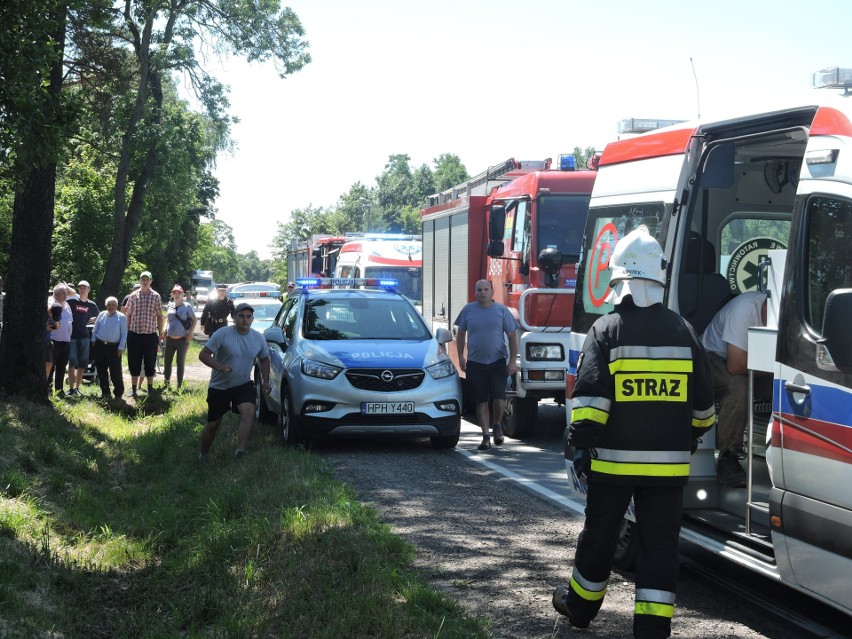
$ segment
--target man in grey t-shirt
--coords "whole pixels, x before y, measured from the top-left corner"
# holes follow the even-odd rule
[[[494,445],[501,445],[504,441],[501,424],[505,406],[507,376],[517,373],[518,340],[517,333],[518,324],[508,307],[493,301],[493,287],[490,281],[481,280],[476,283],[476,301],[464,306],[455,322],[458,327],[457,344],[459,367],[466,373],[467,387],[476,406],[478,422],[483,434],[483,440],[477,449],[484,450],[490,449],[489,423],[493,422]],[[507,353],[504,336],[508,338],[509,348]],[[467,361],[463,355],[467,343]]]
[[[201,437],[200,460],[205,460],[218,431],[223,415],[230,410],[239,414],[240,419],[235,456],[237,460],[245,454],[245,448],[254,424],[256,397],[251,375],[256,359],[260,365],[263,392],[268,395],[271,391],[269,383],[270,367],[268,346],[260,333],[251,329],[254,309],[247,303],[240,303],[235,310],[235,324],[216,331],[205,344],[199,356],[201,362],[213,369],[207,397],[208,407],[208,420]]]

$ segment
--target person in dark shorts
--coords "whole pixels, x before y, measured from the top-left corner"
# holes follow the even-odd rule
[[[240,303],[235,310],[235,324],[215,331],[203,348],[199,356],[200,361],[212,369],[207,399],[208,405],[207,423],[202,432],[199,458],[200,462],[206,460],[224,415],[231,410],[240,416],[236,450],[234,456],[239,460],[243,455],[254,424],[256,399],[254,383],[250,380],[255,360],[259,360],[262,379],[262,391],[268,395],[270,391],[269,378],[270,371],[269,352],[266,341],[260,333],[251,329],[254,309],[247,303]]]
[[[518,323],[507,307],[493,300],[493,287],[490,281],[481,280],[476,283],[475,301],[464,306],[455,322],[458,327],[457,342],[459,367],[465,372],[469,391],[476,406],[477,420],[484,436],[478,450],[488,450],[491,445],[489,430],[491,422],[495,446],[504,442],[501,421],[505,406],[507,377],[517,372],[518,339],[517,335]],[[468,358],[463,357],[466,344]],[[508,351],[504,337],[508,338]]]

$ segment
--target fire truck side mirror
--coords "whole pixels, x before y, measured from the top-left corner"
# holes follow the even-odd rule
[[[852,288],[833,290],[826,300],[822,331],[822,337],[819,341],[818,348],[822,347],[826,349],[834,366],[838,370],[844,373],[852,373],[852,334],[848,329],[849,318],[852,317]]]
[[[504,244],[502,240],[493,240],[489,242],[487,249],[487,255],[490,257],[502,257],[504,253]]]
[[[502,242],[505,230],[506,210],[505,206],[497,204],[492,204],[490,209],[489,228],[489,240],[493,243],[498,240]]]

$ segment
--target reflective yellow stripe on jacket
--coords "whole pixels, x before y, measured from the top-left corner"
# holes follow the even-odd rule
[[[584,420],[592,421],[604,425],[607,423],[611,406],[611,400],[600,397],[577,397],[572,400],[571,422],[578,422]]]
[[[592,458],[591,467],[592,471],[612,475],[658,477],[677,477],[689,475],[689,451],[644,451],[597,448],[596,452],[597,456]]]

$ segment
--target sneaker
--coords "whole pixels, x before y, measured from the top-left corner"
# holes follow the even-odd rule
[[[234,454],[234,458],[236,459],[240,459],[245,456],[245,450],[243,449],[236,449]]]
[[[555,610],[568,618],[570,625],[577,628],[588,628],[590,624],[590,620],[580,619],[574,615],[568,606],[567,601],[570,589],[568,584],[561,584],[554,590],[552,598],[552,603]]]
[[[494,424],[492,427],[492,431],[494,443],[497,447],[504,443],[504,438],[501,424]]]
[[[720,453],[717,462],[717,483],[730,487],[741,488],[746,486],[746,474],[738,460],[737,453],[727,450]]]
[[[137,399],[138,397],[136,390],[137,389],[132,389],[128,392],[127,396],[132,398]]]
[[[74,396],[79,397],[83,397],[83,395],[79,388],[75,388],[72,392]]]

